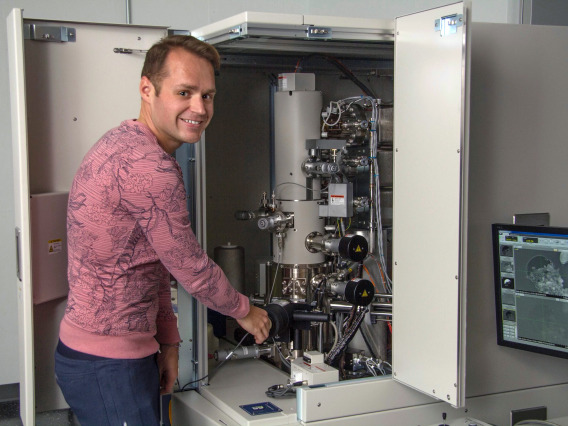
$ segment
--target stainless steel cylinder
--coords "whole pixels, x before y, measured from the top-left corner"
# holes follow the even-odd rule
[[[257,358],[263,355],[273,355],[273,351],[272,348],[266,345],[258,346],[257,344],[252,346],[242,346],[238,348],[232,350],[228,349],[220,349],[215,352],[214,356],[217,361],[230,360]]]
[[[320,185],[319,180],[314,180],[312,191],[306,189],[306,176],[302,169],[302,165],[308,154],[306,147],[306,139],[320,139],[320,115],[322,107],[322,93],[318,91],[283,91],[275,93],[275,174],[276,194],[277,198],[293,200],[320,199]]]
[[[277,200],[277,206],[280,211],[294,214],[293,227],[289,228],[285,231],[285,235],[279,242],[279,238],[274,238],[273,254],[275,263],[286,264],[318,264],[324,262],[325,258],[324,253],[312,253],[306,247],[306,237],[314,231],[324,235],[324,219],[319,217],[319,207],[316,200],[310,201],[299,201]]]

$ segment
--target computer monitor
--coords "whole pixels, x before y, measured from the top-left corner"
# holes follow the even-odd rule
[[[492,224],[498,344],[510,347],[564,358],[568,358],[568,228],[529,226],[505,224]]]

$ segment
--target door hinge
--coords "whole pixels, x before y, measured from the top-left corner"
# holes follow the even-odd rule
[[[306,30],[306,34],[308,39],[331,39],[332,37],[332,28],[327,27],[323,27],[309,26]]]
[[[52,26],[32,24],[24,24],[24,39],[31,40],[57,42],[76,42],[76,29],[62,26]]]
[[[449,15],[435,20],[435,32],[440,31],[440,36],[444,36],[457,33],[457,27],[463,26],[463,14],[455,14]]]
[[[238,25],[231,28],[228,33],[229,33],[229,38],[230,40],[241,37],[246,34],[247,28],[246,24],[242,25]]]

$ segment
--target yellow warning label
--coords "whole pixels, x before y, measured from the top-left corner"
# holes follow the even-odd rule
[[[52,240],[48,241],[48,253],[51,254],[62,252],[63,248],[63,243],[62,239],[54,239],[56,240]]]
[[[365,289],[362,294],[362,297],[368,297],[368,294]]]
[[[357,252],[361,252],[362,250],[360,246],[357,246],[356,250],[355,251]]]

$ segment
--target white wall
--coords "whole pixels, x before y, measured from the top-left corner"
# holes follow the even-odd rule
[[[55,0],[0,0],[0,130],[0,182],[0,242],[0,359],[0,385],[18,382],[17,317],[17,284],[15,274],[16,259],[15,255],[13,185],[9,89],[7,54],[6,19],[12,8],[23,8],[25,17],[40,19],[116,23],[127,23],[127,0]],[[453,2],[451,0],[303,0],[214,0],[205,1],[189,0],[166,0],[158,3],[154,0],[130,0],[130,23],[140,25],[158,25],[190,30],[246,10],[269,12],[348,16],[388,19]],[[520,0],[473,0],[473,20],[485,22],[519,23]],[[90,87],[84,89],[87,97]],[[33,97],[33,93],[28,93],[28,98]]]

